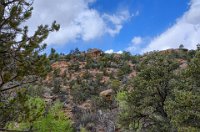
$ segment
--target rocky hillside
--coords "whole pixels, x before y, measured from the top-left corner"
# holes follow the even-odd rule
[[[81,52],[77,49],[66,55],[60,55],[50,54],[52,64],[51,65],[52,69],[51,71],[43,82],[43,85],[51,89],[51,90],[45,92],[44,96],[43,96],[48,103],[52,103],[54,100],[58,99],[64,104],[63,108],[66,114],[73,120],[76,131],[79,131],[85,129],[89,131],[106,132],[120,131],[118,124],[118,117],[119,109],[118,104],[116,100],[116,96],[117,92],[125,89],[129,91],[133,89],[128,83],[136,76],[138,71],[139,71],[138,66],[147,57],[152,54],[156,53],[160,55],[164,55],[169,56],[180,64],[180,68],[186,68],[188,60],[194,55],[193,51],[174,49],[158,52],[147,53],[142,56],[133,56],[129,53],[125,52],[122,54],[104,54],[101,50],[95,49],[91,49],[86,52]]]
[[[56,61],[51,63],[52,71],[48,75],[44,83],[47,87],[52,87],[52,93],[48,93],[50,97],[46,97],[46,101],[52,101],[48,98],[51,97],[53,102],[54,96],[60,99],[64,104],[64,110],[69,117],[74,121],[74,124],[78,130],[84,127],[85,128],[90,131],[113,131],[118,129],[116,125],[117,121],[118,106],[115,100],[115,96],[118,90],[123,89],[129,79],[133,78],[136,74],[136,69],[135,65],[140,57],[138,56],[131,56],[128,52],[124,52],[122,55],[118,54],[106,54],[97,49],[93,49],[85,53],[83,52],[73,53],[62,57]]]

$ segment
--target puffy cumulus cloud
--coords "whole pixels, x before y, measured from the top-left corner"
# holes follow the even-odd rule
[[[177,48],[180,44],[184,44],[185,47],[191,49],[195,49],[197,44],[200,43],[200,0],[191,0],[190,5],[190,7],[188,11],[184,13],[182,17],[176,20],[178,21],[174,24],[174,25],[158,36],[153,39],[152,40],[148,45],[147,47],[142,50],[142,52],[145,52],[155,50],[161,50],[169,48]]]
[[[105,53],[112,54],[113,53],[122,54],[124,52],[122,51],[116,51],[116,52],[112,49],[108,50],[106,50]]]
[[[53,0],[35,0],[34,3],[33,7],[34,7],[33,13],[31,19],[25,24],[29,25],[30,34],[34,32],[38,25],[43,24],[48,24],[50,25],[55,19],[61,26],[61,30],[60,28],[59,32],[53,33],[50,34],[47,40],[47,43],[52,44],[65,44],[71,41],[81,40],[86,41],[87,41],[100,37],[105,34],[109,34],[109,35],[113,36],[119,33],[123,26],[123,23],[126,21],[131,17],[128,11],[122,11],[115,14],[112,14],[100,13],[96,10],[91,8],[90,5],[91,4],[95,2],[95,0],[61,0],[57,1]]]

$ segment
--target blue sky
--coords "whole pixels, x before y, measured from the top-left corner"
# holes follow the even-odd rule
[[[200,43],[200,4],[199,0],[58,0],[61,2],[59,3],[52,0],[48,0],[48,2],[39,0],[35,0],[33,16],[28,22],[31,31],[35,29],[36,25],[42,24],[49,24],[55,19],[61,26],[61,30],[56,33],[52,33],[47,40],[48,46],[46,51],[47,53],[51,47],[55,48],[58,52],[67,53],[74,48],[78,48],[81,50],[86,50],[89,48],[99,48],[108,53],[116,52],[125,50],[135,54],[141,53],[154,50],[161,50],[169,48],[175,48],[182,44],[184,44],[186,48],[193,49],[197,43]]]

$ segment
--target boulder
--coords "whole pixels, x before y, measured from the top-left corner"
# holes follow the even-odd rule
[[[100,96],[107,100],[112,100],[112,98],[113,90],[111,89],[107,89],[109,90],[105,90],[100,93]]]

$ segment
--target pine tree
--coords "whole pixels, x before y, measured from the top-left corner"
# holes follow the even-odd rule
[[[46,72],[48,61],[45,54],[40,55],[40,52],[44,50],[47,44],[42,44],[43,40],[47,38],[49,32],[54,31],[59,29],[59,24],[58,26],[55,21],[50,28],[48,25],[40,25],[33,35],[34,36],[28,36],[28,26],[22,27],[22,23],[29,19],[31,17],[31,13],[33,9],[31,5],[32,5],[32,1],[22,0],[1,0],[0,5],[0,13],[1,11],[0,18],[0,88],[1,92],[9,90],[19,86],[23,84],[32,82],[36,80],[38,76],[45,76]],[[10,81],[15,83],[11,85]]]
[[[28,26],[22,26],[24,22],[30,18],[33,9],[32,5],[33,1],[31,0],[1,0],[0,3],[0,127],[3,127],[7,121],[11,120],[16,118],[17,114],[8,114],[12,111],[12,105],[16,105],[11,101],[14,96],[10,97],[7,93],[9,91],[22,86],[25,84],[31,83],[37,81],[39,77],[43,77],[46,75],[49,68],[49,61],[46,56],[46,54],[40,54],[46,48],[46,44],[43,44],[43,41],[47,38],[49,33],[53,31],[59,31],[59,25],[53,22],[50,28],[48,25],[42,25],[38,26],[38,28],[32,36],[28,35]],[[3,113],[6,111],[8,116]],[[20,99],[24,100],[23,98]]]

